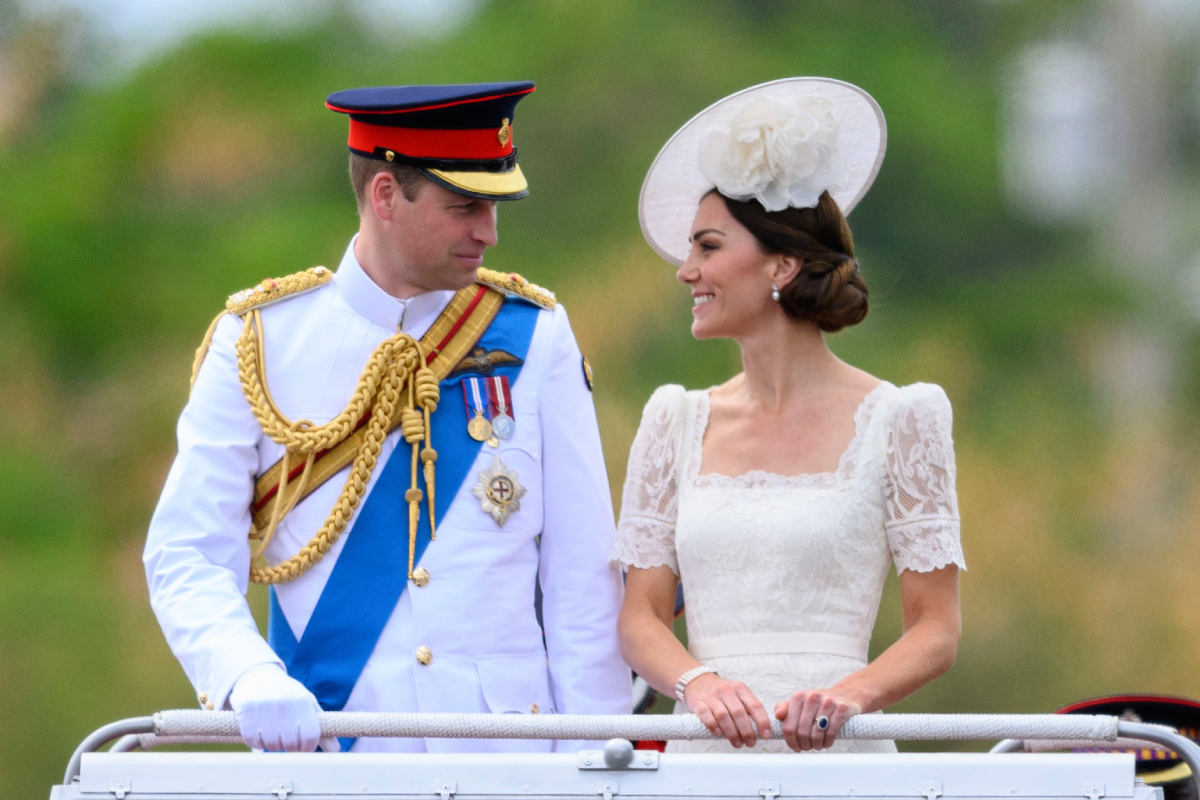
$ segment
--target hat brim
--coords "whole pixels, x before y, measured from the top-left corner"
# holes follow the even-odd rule
[[[512,170],[504,172],[470,171],[449,171],[418,167],[426,177],[445,188],[460,194],[481,199],[496,200],[517,200],[528,196],[528,185],[519,165],[514,165]]]
[[[1157,786],[1183,780],[1192,777],[1191,770],[1186,763],[1181,762],[1166,769],[1150,772],[1141,773],[1137,775],[1146,783],[1153,786]]]
[[[830,194],[847,216],[866,193],[878,173],[886,147],[886,123],[881,109],[872,97],[858,86],[834,79],[815,77],[796,77],[767,82],[731,94],[700,112],[677,131],[662,148],[647,173],[639,199],[639,219],[644,236],[654,250],[672,264],[681,265],[688,255],[691,226],[700,198],[714,187],[702,174],[699,164],[700,141],[712,131],[729,125],[733,117],[747,102],[764,99],[786,102],[798,97],[814,96],[827,99],[838,122],[837,149],[846,156],[849,177],[841,188]]]

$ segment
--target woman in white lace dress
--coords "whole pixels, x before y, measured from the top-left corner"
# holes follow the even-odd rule
[[[965,567],[960,546],[950,405],[941,388],[927,383],[896,387],[840,360],[827,348],[823,334],[861,321],[867,312],[867,294],[845,217],[875,177],[884,149],[884,122],[875,102],[857,87],[825,79],[786,79],[734,94],[694,118],[664,147],[645,181],[640,210],[648,242],[672,263],[694,299],[692,332],[698,339],[731,338],[740,344],[743,370],[722,385],[696,392],[663,385],[649,399],[631,451],[613,560],[629,570],[619,630],[626,661],[657,690],[680,697],[676,712],[694,711],[721,740],[671,743],[671,751],[757,750],[895,751],[892,742],[834,740],[850,715],[880,711],[951,667],[959,640],[958,570]],[[868,665],[868,646],[887,572],[893,563],[899,575],[904,625],[901,637]],[[671,633],[676,587],[681,579],[687,603],[688,649]],[[784,741],[770,738],[769,714],[783,721]]]

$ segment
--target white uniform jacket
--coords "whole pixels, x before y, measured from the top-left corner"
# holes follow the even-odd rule
[[[346,711],[439,711],[515,713],[628,713],[631,701],[630,672],[619,654],[615,623],[622,593],[620,573],[606,565],[614,534],[610,497],[592,400],[565,310],[540,310],[523,369],[511,389],[516,434],[495,448],[484,444],[420,562],[432,577],[422,588],[409,581],[347,703]],[[144,557],[152,605],[169,644],[205,704],[222,709],[235,680],[251,666],[281,662],[258,631],[244,597],[248,587],[250,510],[255,478],[282,457],[282,447],[264,435],[243,394],[237,375],[235,349],[242,321],[230,315],[221,320],[178,425],[179,450],[152,520]],[[386,294],[361,270],[351,243],[334,278],[323,287],[262,308],[268,386],[277,405],[288,419],[326,423],[344,408],[374,347],[400,329],[420,339],[454,294],[434,291],[402,302]],[[273,565],[295,554],[321,526],[342,488],[348,467],[302,501],[280,525],[266,555]],[[325,558],[293,582],[276,586],[279,603],[298,640],[353,528],[353,520]],[[478,475],[498,455],[528,491],[504,526],[499,527],[472,493]],[[353,750],[551,750],[550,742],[359,739]],[[397,430],[387,438],[370,485],[374,485],[401,439]],[[534,584],[541,578],[545,644],[534,614]],[[414,658],[418,646],[433,652],[428,666]],[[438,503],[449,502],[449,489],[439,487]]]

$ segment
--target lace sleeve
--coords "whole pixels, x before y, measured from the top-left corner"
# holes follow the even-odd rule
[[[887,501],[885,526],[897,573],[907,570],[927,572],[953,564],[966,569],[960,541],[960,523],[955,486],[955,461],[951,434],[952,413],[948,398],[940,387],[930,384],[915,384],[900,391],[888,432],[887,451]]]
[[[683,418],[684,390],[678,384],[659,387],[648,401],[630,452],[614,546],[610,556],[610,563],[641,568],[649,568],[666,565],[678,576],[674,539],[677,512],[677,486],[676,453]]]

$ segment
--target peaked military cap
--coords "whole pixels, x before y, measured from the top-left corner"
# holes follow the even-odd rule
[[[1161,695],[1130,694],[1101,697],[1077,702],[1060,709],[1057,713],[1112,715],[1127,721],[1166,725],[1176,728],[1180,734],[1194,741],[1200,741],[1200,702],[1184,698]],[[1191,778],[1191,771],[1178,755],[1162,746],[1147,743],[1147,747],[1133,750],[1121,750],[1110,747],[1093,747],[1084,749],[1091,752],[1132,752],[1136,758],[1135,773],[1148,784],[1162,786],[1166,800],[1197,800],[1195,785]]]
[[[327,98],[326,107],[350,117],[348,146],[352,152],[369,158],[411,164],[431,180],[455,192],[473,197],[496,200],[520,199],[528,195],[527,183],[517,163],[517,150],[513,142],[513,119],[516,103],[536,89],[532,81],[476,84],[378,87],[351,89],[334,93]]]

